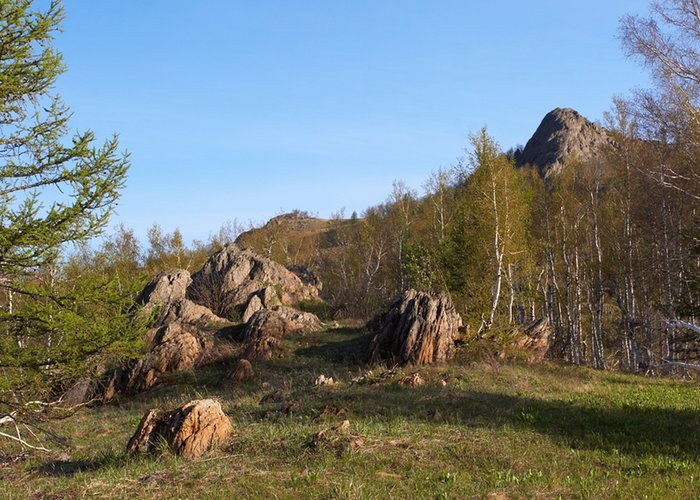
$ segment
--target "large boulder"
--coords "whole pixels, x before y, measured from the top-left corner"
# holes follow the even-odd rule
[[[304,284],[300,278],[280,264],[256,254],[250,250],[242,250],[234,244],[227,244],[224,248],[210,257],[201,270],[192,276],[192,285],[188,288],[187,297],[213,310],[216,314],[231,318],[248,304],[252,297],[268,287],[272,287],[277,291],[281,301],[287,305],[294,305],[304,300],[318,299],[318,290],[312,285]]]
[[[422,365],[443,362],[452,357],[454,349],[454,342],[459,336],[462,321],[449,296],[445,294],[427,293],[408,289],[392,304],[387,312],[372,321],[368,326],[376,333],[370,347],[370,361],[375,363],[382,361],[405,365]]]
[[[165,443],[172,452],[184,458],[191,459],[198,458],[227,439],[232,432],[232,427],[228,418],[223,412],[219,403],[210,399],[192,401],[168,413],[162,413],[156,409],[151,409],[145,414],[127,445],[127,452],[132,455],[140,451],[148,451],[152,453],[156,453],[161,451],[160,443]]]

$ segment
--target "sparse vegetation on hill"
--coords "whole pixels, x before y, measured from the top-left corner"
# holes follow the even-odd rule
[[[187,245],[179,230],[168,233],[153,224],[145,248],[124,225],[94,248],[86,240],[102,230],[123,182],[128,162],[117,154],[116,140],[91,150],[91,134],[77,136],[72,147],[62,146],[68,112],[46,92],[62,67],[49,42],[62,14],[59,3],[51,3],[45,13],[32,11],[30,0],[0,3],[0,159],[0,416],[0,497],[149,496],[273,497],[638,497],[695,496],[700,466],[700,325],[700,211],[699,42],[700,20],[695,0],[669,0],[655,5],[651,19],[625,18],[620,32],[624,46],[653,69],[657,88],[616,102],[604,128],[565,108],[549,113],[525,148],[504,153],[485,128],[472,135],[467,156],[452,168],[432,174],[421,196],[397,180],[386,202],[358,214],[321,219],[298,210],[246,231],[230,223],[209,239]],[[42,207],[38,187],[67,185],[74,193]],[[53,102],[41,124],[27,128],[28,113],[42,98]],[[3,50],[15,51],[6,62]]]

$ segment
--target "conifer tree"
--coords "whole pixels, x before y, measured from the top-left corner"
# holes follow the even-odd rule
[[[93,132],[72,133],[69,126],[70,111],[54,90],[56,79],[64,70],[61,56],[52,45],[54,35],[59,29],[64,14],[60,2],[53,0],[45,10],[37,9],[30,0],[3,0],[0,4],[0,292],[0,385],[0,391],[49,387],[56,376],[69,376],[90,357],[110,349],[126,339],[125,298],[108,278],[71,284],[60,268],[60,257],[69,245],[84,242],[102,232],[123,186],[129,164],[127,153],[120,153],[116,136],[97,146]]]

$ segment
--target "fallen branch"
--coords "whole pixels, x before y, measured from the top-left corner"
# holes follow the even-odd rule
[[[4,437],[15,441],[20,443],[21,446],[31,449],[41,451],[47,452],[51,452],[51,450],[46,448],[42,446],[34,446],[28,443],[22,439],[18,437],[7,434],[0,431],[0,437]]]
[[[700,371],[700,365],[696,364],[689,363],[676,361],[672,361],[664,359],[664,364],[667,365],[677,366],[688,369]]]
[[[670,326],[679,327],[688,329],[700,335],[700,326],[696,325],[692,323],[673,319],[668,320],[663,321]]]

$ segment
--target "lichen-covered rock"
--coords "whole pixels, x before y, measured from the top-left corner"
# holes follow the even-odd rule
[[[169,413],[163,414],[158,410],[149,410],[142,419],[134,434],[127,444],[127,452],[132,455],[142,450],[155,453],[160,451],[159,443],[164,442],[173,453],[187,459],[196,459],[223,442],[232,432],[232,427],[228,418],[223,412],[219,403],[210,399],[192,401]]]
[[[391,306],[388,312],[371,321],[368,325],[376,334],[370,346],[370,362],[388,361],[391,363],[417,365],[429,364],[447,361],[453,354],[454,342],[459,336],[459,329],[462,325],[461,319],[448,295],[407,290]]]
[[[245,382],[253,378],[254,372],[251,362],[246,359],[241,358],[243,359],[239,359],[236,365],[232,371],[226,376],[226,380],[237,382]]]

